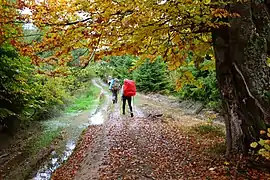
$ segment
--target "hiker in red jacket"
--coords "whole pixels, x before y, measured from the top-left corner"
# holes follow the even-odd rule
[[[131,106],[132,96],[133,96],[137,95],[136,94],[136,86],[134,81],[126,79],[124,79],[124,82],[122,88],[122,94],[123,108],[122,106],[123,110],[123,114],[125,114],[125,110],[126,100],[128,101],[129,109],[130,109],[131,117],[133,117],[132,104]]]

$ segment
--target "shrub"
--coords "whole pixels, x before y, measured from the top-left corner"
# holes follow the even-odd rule
[[[38,74],[35,66],[31,64],[31,60],[29,58],[18,55],[15,49],[11,45],[5,44],[0,49],[0,127],[0,132],[3,127],[7,127],[13,130],[13,128],[17,122],[28,122],[34,120],[40,120],[45,119],[61,112],[60,110],[64,110],[66,102],[70,102],[71,96],[89,87],[89,82],[95,74],[95,72],[92,66],[90,66],[84,69],[74,68],[65,69],[69,75],[57,77],[51,77],[44,74]],[[49,66],[39,67],[45,69]]]
[[[178,94],[181,99],[191,99],[195,101],[199,101],[207,103],[207,106],[213,108],[219,108],[220,104],[221,104],[220,99],[220,95],[217,86],[216,76],[215,69],[214,60],[211,60],[205,59],[203,63],[201,63],[197,68],[196,65],[189,59],[187,59],[183,66],[182,66],[177,70],[176,71],[176,79],[177,81],[176,86],[178,86]]]
[[[168,83],[168,77],[167,79],[168,74],[166,64],[162,62],[161,58],[157,58],[154,62],[150,62],[149,58],[134,72],[134,78],[136,82],[137,89],[142,92],[163,92],[166,90]]]
[[[270,160],[270,128],[266,129],[268,130],[261,130],[260,133],[262,137],[261,137],[259,141],[251,143],[250,146],[255,149],[256,149],[258,154],[262,156],[268,160]]]

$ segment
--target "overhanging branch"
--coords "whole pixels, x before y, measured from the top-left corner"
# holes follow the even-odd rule
[[[90,17],[82,20],[72,22],[62,23],[57,23],[53,24],[49,23],[44,23],[45,25],[52,26],[63,26],[72,25],[85,22],[92,20],[92,18]]]
[[[96,46],[95,46],[91,55],[89,59],[82,68],[82,69],[86,68],[89,64],[89,63],[91,60],[91,58],[92,60],[94,56],[98,46],[101,40],[102,33],[101,33]]]

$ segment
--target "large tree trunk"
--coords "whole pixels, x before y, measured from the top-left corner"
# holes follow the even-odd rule
[[[270,123],[270,98],[266,95],[270,90],[270,69],[266,62],[267,54],[270,49],[270,18],[269,11],[270,5],[265,2],[250,0],[246,3],[242,4],[232,4],[228,6],[228,11],[238,13],[242,17],[236,18],[232,18],[228,20],[231,25],[230,27],[224,27],[213,31],[213,40],[216,59],[216,68],[218,85],[222,95],[225,114],[227,149],[227,155],[232,152],[240,152],[247,153],[250,142],[257,140],[261,129],[265,129],[265,125]]]

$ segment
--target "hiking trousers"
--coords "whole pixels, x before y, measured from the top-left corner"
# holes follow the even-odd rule
[[[112,90],[112,95],[113,103],[117,103],[117,98],[118,100],[117,94],[118,96],[118,91],[116,90]]]
[[[123,104],[123,108],[122,106],[123,110],[123,114],[125,114],[125,110],[126,100],[128,101],[128,105],[132,116],[133,116],[132,106],[131,103],[132,97],[130,96],[122,96]]]

